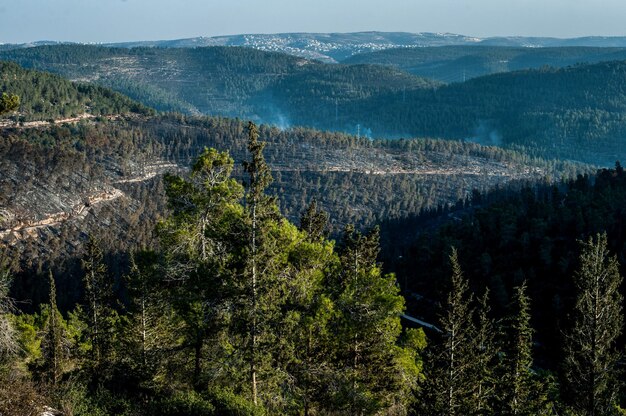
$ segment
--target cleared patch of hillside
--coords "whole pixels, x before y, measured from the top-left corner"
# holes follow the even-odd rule
[[[172,116],[151,117],[127,116],[109,120],[85,119],[80,122],[28,128],[4,128],[0,134],[0,187],[3,192],[0,201],[0,238],[16,249],[40,259],[76,253],[88,234],[97,233],[106,241],[123,241],[126,247],[152,245],[152,233],[157,220],[166,210],[160,174],[167,171],[184,174],[189,163],[206,147],[228,150],[236,160],[236,175],[243,180],[242,161],[247,158],[245,124],[233,119]],[[267,142],[265,153],[275,179],[269,191],[278,197],[282,211],[295,222],[306,206],[315,198],[330,212],[335,231],[350,222],[368,226],[385,219],[403,217],[468,197],[474,189],[486,190],[513,182],[538,180],[545,176],[573,175],[579,167],[529,159],[523,155],[475,144],[434,140],[371,141],[341,134],[302,129],[283,130],[261,126],[261,139]]]

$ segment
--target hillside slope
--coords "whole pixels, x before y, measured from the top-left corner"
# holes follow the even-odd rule
[[[549,47],[541,48],[494,46],[486,46],[482,44],[471,46],[451,46],[416,48],[397,48],[355,55],[343,61],[344,64],[373,64],[389,66],[400,69],[415,75],[438,80],[446,83],[457,82],[462,82],[469,79],[490,74],[536,68],[540,68],[544,66],[563,67],[579,64],[588,64],[606,61],[626,60],[626,49],[622,48],[590,47]]]
[[[392,68],[373,65],[328,65],[291,56],[239,48],[158,49],[153,48],[125,49],[65,45],[23,49],[0,53],[1,58],[17,60],[25,65],[53,70],[75,79],[110,85],[144,103],[162,109],[176,109],[193,114],[206,113],[237,117],[276,125],[282,128],[299,125],[325,130],[341,131],[366,137],[435,137],[475,141],[480,143],[529,150],[546,158],[564,158],[611,166],[617,160],[624,160],[626,68],[623,60],[560,68],[545,68],[495,74],[443,86]]]
[[[14,63],[8,62],[0,62],[0,93],[4,92],[18,95],[21,101],[19,111],[9,117],[14,121],[26,122],[30,121],[77,117],[86,115],[95,116],[114,114],[130,113],[153,114],[152,110],[139,103],[109,89],[90,84],[81,84],[73,83],[57,75],[25,69]]]
[[[349,66],[324,64],[284,54],[264,52],[246,48],[220,47],[174,49],[142,48],[128,49],[78,45],[58,45],[12,50],[0,52],[0,58],[16,62],[25,67],[54,72],[76,81],[87,81],[110,87],[159,110],[174,110],[192,114],[210,114],[245,118],[282,125],[289,124],[289,110],[282,107],[282,101],[294,102],[303,94],[322,105],[334,105],[396,91],[431,88],[440,84],[395,69],[367,65]]]

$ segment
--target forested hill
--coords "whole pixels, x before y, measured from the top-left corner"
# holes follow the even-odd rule
[[[416,75],[448,83],[455,82],[462,82],[471,78],[495,73],[537,68],[545,66],[558,67],[564,67],[577,64],[587,64],[626,59],[626,49],[622,48],[596,47],[547,47],[541,48],[469,45],[462,46],[448,46],[413,48],[396,48],[354,55],[341,62],[345,64],[374,64],[394,67]]]
[[[413,313],[429,320],[435,319],[433,305],[443,300],[448,289],[446,277],[449,273],[446,262],[451,245],[458,250],[460,262],[474,292],[479,294],[489,287],[495,315],[502,314],[512,299],[514,287],[526,281],[532,304],[533,318],[540,355],[544,365],[555,368],[559,365],[562,351],[557,347],[562,341],[561,335],[574,301],[574,273],[579,264],[578,257],[581,242],[598,233],[607,233],[609,251],[616,254],[623,274],[626,267],[625,249],[626,245],[626,174],[619,163],[615,169],[602,169],[595,175],[583,175],[560,184],[530,186],[516,193],[504,190],[483,194],[475,194],[470,205],[448,214],[444,225],[426,230],[423,225],[433,221],[424,215],[387,222],[382,228],[383,260],[395,273],[408,294],[419,294],[408,297],[413,301]]]
[[[163,195],[159,193],[160,175],[167,171],[185,170],[191,161],[207,146],[230,151],[237,163],[236,176],[242,178],[241,163],[245,154],[244,125],[240,120],[213,118],[189,118],[171,115],[154,117],[122,117],[108,121],[85,120],[76,124],[58,124],[48,127],[3,129],[0,134],[1,146],[0,184],[3,190],[0,200],[0,236],[16,241],[27,241],[34,236],[32,250],[57,251],[56,256],[75,251],[82,232],[102,222],[113,221],[111,241],[121,239],[129,244],[149,242],[154,219],[163,209]],[[296,220],[309,202],[315,199],[329,212],[336,231],[351,222],[369,226],[385,218],[398,218],[465,198],[475,189],[485,190],[512,182],[538,180],[545,176],[555,178],[572,175],[584,166],[534,159],[522,154],[474,144],[436,140],[372,141],[339,134],[302,129],[282,130],[261,126],[260,135],[267,144],[265,155],[275,177],[270,192],[279,198],[281,210],[289,219]],[[112,212],[98,214],[103,207],[110,207],[114,207]],[[52,246],[48,244],[50,238],[59,242]],[[114,208],[120,202],[124,209]]]
[[[325,64],[288,55],[237,47],[175,48],[170,49],[150,48],[124,49],[82,45],[56,45],[12,50],[0,53],[0,58],[17,62],[26,67],[55,72],[73,80],[88,81],[110,87],[159,110],[172,110],[195,114],[199,113],[247,118],[282,125],[290,125],[290,110],[282,104],[294,101],[303,94],[318,105],[334,105],[389,92],[434,87],[438,82],[426,80],[395,69],[366,65],[350,66]]]
[[[90,84],[79,84],[73,83],[57,75],[25,69],[14,63],[8,62],[0,62],[0,92],[14,94],[20,97],[20,106],[17,112],[10,115],[11,120],[22,122],[72,118],[87,115],[95,116],[128,113],[150,114],[155,112],[145,106],[109,89]]]
[[[121,49],[74,45],[57,45],[0,52],[0,58],[15,60],[26,66],[47,69],[75,79],[108,85],[156,109],[177,109],[187,113],[210,113],[263,121],[283,127],[301,125],[374,137],[435,137],[472,140],[480,143],[528,149],[548,158],[566,158],[607,165],[624,158],[626,69],[625,61],[615,61],[557,69],[545,68],[496,74],[443,86],[392,68],[370,65],[330,65],[291,56],[248,49],[220,47],[187,49],[161,49],[153,48]]]
[[[478,78],[459,84],[453,84],[433,90],[411,91],[370,98],[356,103],[344,125],[358,123],[371,129],[374,135],[430,136],[471,140],[487,144],[541,149],[544,155],[581,160],[610,166],[617,160],[625,159],[626,118],[624,110],[626,106],[626,61],[615,61],[560,69],[548,68],[497,74]],[[318,111],[315,116],[332,121],[333,108],[327,108],[326,112]],[[307,117],[302,112],[295,119]],[[296,111],[306,106],[295,106]]]

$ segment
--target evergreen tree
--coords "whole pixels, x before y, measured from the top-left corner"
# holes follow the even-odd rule
[[[470,362],[470,369],[468,375],[468,382],[471,389],[470,395],[468,401],[468,414],[475,415],[489,415],[493,413],[492,408],[496,381],[493,372],[496,362],[497,349],[495,343],[495,332],[493,322],[489,316],[490,310],[489,303],[489,291],[487,288],[484,294],[478,301],[478,307],[476,311],[476,315],[477,320],[474,333],[472,335],[473,362]]]
[[[330,323],[336,313],[335,305],[329,296],[326,285],[326,278],[329,271],[335,269],[338,259],[331,242],[325,241],[311,241],[301,232],[299,236],[299,243],[290,251],[287,283],[285,311],[283,322],[277,329],[277,337],[281,346],[278,356],[279,365],[285,367],[290,375],[289,380],[293,380],[286,392],[288,405],[283,411],[287,413],[295,413],[307,415],[314,414],[317,409],[323,408],[324,402],[328,400],[327,387],[328,380],[332,379],[331,363],[333,355],[332,345],[334,336]]]
[[[497,409],[499,415],[535,415],[540,414],[540,405],[537,401],[537,392],[543,388],[534,377],[532,367],[533,362],[532,353],[533,342],[532,338],[533,330],[530,323],[530,300],[526,293],[526,282],[515,288],[513,299],[509,307],[509,315],[502,335],[504,336],[503,357],[501,364],[501,379]]]
[[[126,277],[126,281],[130,300],[129,305],[129,312],[121,335],[127,347],[126,357],[129,361],[129,367],[134,370],[134,374],[141,382],[150,385],[156,376],[163,357],[164,351],[169,348],[174,348],[176,344],[172,341],[173,335],[169,323],[171,307],[162,291],[162,283],[158,278],[159,264],[155,252],[147,252],[131,253],[131,267],[130,272]]]
[[[581,243],[580,265],[574,276],[574,282],[577,292],[572,328],[566,333],[564,349],[564,367],[563,382],[565,386],[564,396],[568,404],[576,414],[594,416],[615,414],[619,389],[618,365],[619,355],[616,349],[616,342],[622,331],[623,324],[622,307],[623,297],[619,291],[623,279],[619,272],[619,265],[616,257],[609,254],[606,234],[598,234],[595,239],[590,237],[587,241]]]
[[[7,94],[4,91],[0,97],[0,115],[14,111],[18,109],[20,104],[20,100],[18,96],[13,94]]]
[[[317,201],[314,199],[302,214],[300,218],[300,229],[306,232],[310,241],[321,241],[328,236],[328,225],[329,217],[328,213],[321,209],[318,210]]]
[[[464,276],[460,266],[456,249],[452,248],[449,258],[452,270],[450,289],[439,320],[439,326],[442,331],[441,340],[434,346],[430,358],[429,369],[426,374],[426,385],[422,388],[423,394],[421,406],[424,412],[435,415],[465,415],[470,413],[470,398],[476,385],[473,381],[471,372],[475,370],[477,350],[473,344],[472,336],[474,331],[472,318],[473,312],[471,308],[472,295],[468,293],[468,283]]]
[[[208,337],[215,337],[223,330],[227,319],[221,314],[226,310],[225,303],[230,295],[234,261],[240,245],[238,235],[243,233],[243,213],[238,201],[242,195],[242,187],[231,176],[234,160],[226,153],[219,152],[214,149],[207,149],[195,160],[189,179],[170,175],[165,176],[167,194],[171,215],[159,224],[158,232],[165,259],[165,281],[174,286],[169,298],[181,322],[185,347],[194,350],[193,371],[193,385],[199,387],[204,359],[204,351]]]
[[[83,282],[84,282],[86,304],[85,307],[86,319],[88,323],[86,334],[91,343],[91,357],[96,375],[100,376],[99,371],[108,360],[111,352],[113,313],[112,307],[113,295],[112,283],[108,275],[102,251],[97,240],[90,236],[84,250],[84,255],[81,261],[84,272]]]
[[[415,360],[399,360],[407,352],[396,343],[401,333],[400,316],[404,310],[404,299],[400,296],[394,275],[382,275],[380,267],[376,261],[379,248],[379,231],[376,227],[365,236],[351,226],[347,226],[343,237],[342,248],[340,252],[341,268],[336,281],[332,282],[338,314],[333,323],[336,335],[335,345],[338,367],[335,398],[334,402],[329,403],[354,415],[372,414],[388,408],[406,409],[419,373]]]
[[[63,318],[57,307],[56,300],[56,285],[51,269],[49,272],[49,280],[50,288],[47,320],[44,329],[44,336],[41,345],[43,364],[43,369],[47,379],[53,384],[57,384],[62,376],[64,363],[66,356],[66,345],[67,338],[64,332]]]
[[[263,156],[264,143],[258,140],[259,136],[257,125],[249,121],[248,130],[248,143],[247,147],[251,157],[249,161],[244,162],[244,168],[248,176],[248,180],[245,198],[245,207],[250,220],[248,246],[249,251],[245,273],[249,278],[249,338],[248,342],[249,356],[249,367],[252,399],[256,406],[258,402],[258,393],[257,374],[261,353],[259,349],[259,336],[264,325],[260,324],[259,310],[260,310],[259,289],[266,293],[272,289],[270,279],[271,271],[266,267],[272,254],[265,250],[269,245],[267,232],[269,223],[278,218],[275,199],[265,195],[265,190],[272,181],[270,170]],[[266,315],[262,317],[267,322],[270,317]],[[258,266],[265,265],[262,269]]]

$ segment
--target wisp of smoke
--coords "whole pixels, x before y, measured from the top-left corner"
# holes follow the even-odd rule
[[[484,120],[480,120],[477,126],[474,131],[474,135],[465,139],[465,140],[487,146],[502,146],[502,137],[498,130],[494,127],[490,121]]]

